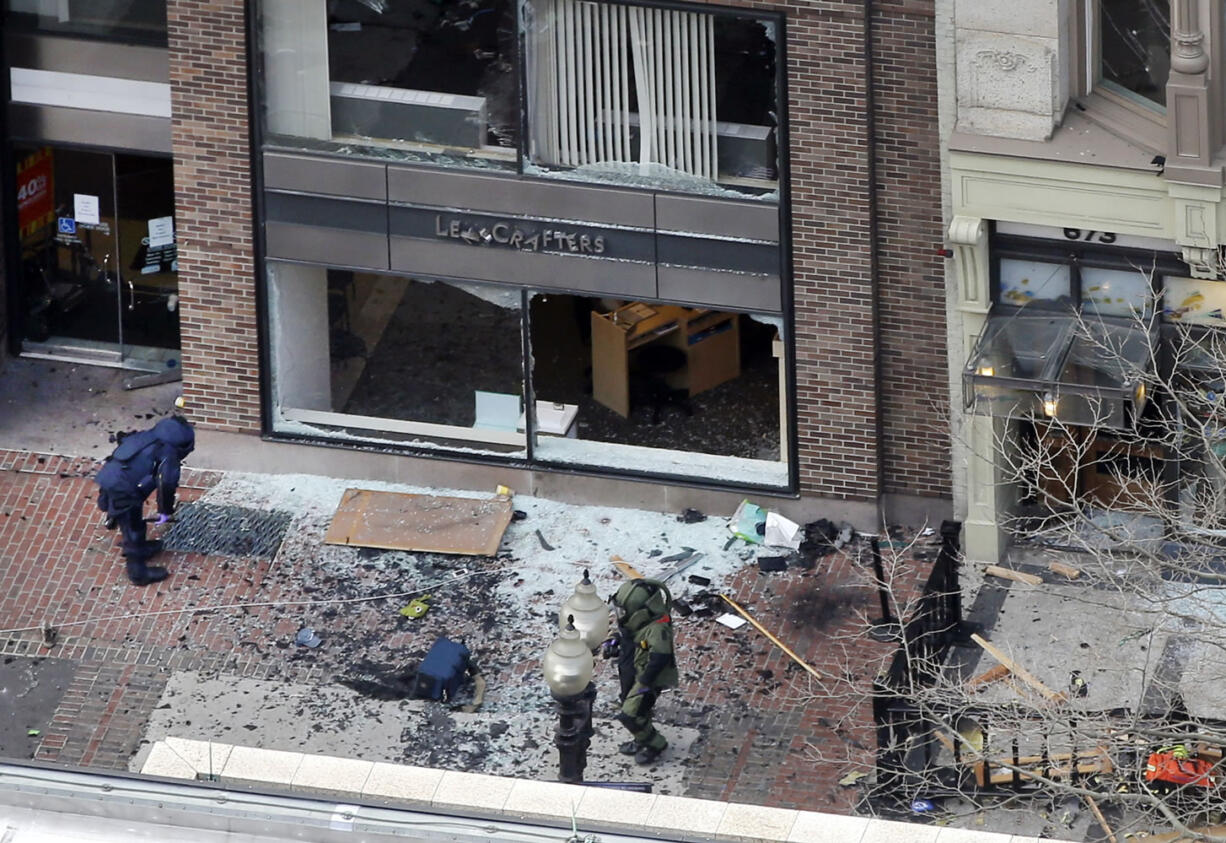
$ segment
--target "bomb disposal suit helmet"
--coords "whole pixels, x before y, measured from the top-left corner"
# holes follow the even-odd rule
[[[672,602],[670,593],[663,583],[653,579],[637,578],[628,581],[621,586],[611,600],[618,611],[618,623],[623,627],[634,630],[670,613]]]

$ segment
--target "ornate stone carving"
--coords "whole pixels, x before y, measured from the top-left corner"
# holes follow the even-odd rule
[[[1198,11],[1198,0],[1177,0],[1173,7],[1174,15],[1172,30],[1171,70],[1187,75],[1195,75],[1204,73],[1208,66],[1209,59],[1204,49],[1204,34],[1199,30]]]
[[[1222,267],[1223,257],[1218,249],[1187,246],[1182,246],[1181,251],[1184,262],[1188,264],[1192,277],[1204,279],[1220,279],[1222,275]]]
[[[1013,51],[994,49],[984,49],[976,52],[975,57],[975,64],[979,67],[989,67],[993,69],[1008,73],[1024,70],[1031,73],[1035,72],[1036,68],[1032,65],[1027,56]]]

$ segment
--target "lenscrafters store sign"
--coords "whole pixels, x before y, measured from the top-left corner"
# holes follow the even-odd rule
[[[545,252],[604,255],[606,246],[605,236],[594,232],[556,227],[537,227],[511,221],[475,221],[470,218],[437,214],[434,223],[434,233],[439,238],[459,240],[474,245],[494,246],[533,252]]]

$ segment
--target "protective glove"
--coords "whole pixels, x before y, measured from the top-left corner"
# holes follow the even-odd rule
[[[160,513],[154,523],[160,525],[167,523],[171,520],[171,515],[167,513]]]
[[[603,642],[600,646],[601,657],[606,660],[619,658],[620,652],[620,637],[613,636]]]

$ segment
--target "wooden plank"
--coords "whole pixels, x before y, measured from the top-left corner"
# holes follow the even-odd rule
[[[985,568],[985,574],[1015,581],[1030,585],[1041,585],[1043,581],[1041,577],[1035,575],[1009,569],[994,565],[990,565]]]
[[[968,680],[964,684],[965,690],[972,690],[980,686],[985,685],[1003,679],[1010,674],[1011,671],[1009,667],[1003,664],[997,664],[990,668],[986,671]]]
[[[1080,576],[1081,571],[1075,567],[1056,561],[1049,562],[1049,569],[1055,573],[1062,575],[1069,579],[1075,579]]]
[[[744,609],[726,595],[721,594],[720,597],[773,643],[809,673],[817,679],[824,679],[823,675],[805,662],[792,650],[764,627]]]
[[[1119,843],[1111,828],[1107,822],[1094,798],[1088,794],[1083,794],[1084,799],[1091,809],[1100,826],[1106,834],[1108,839],[1109,843]]]
[[[384,492],[351,488],[345,490],[324,538],[325,543],[378,548],[454,554],[492,556],[496,554],[512,514],[511,500],[505,496],[490,498],[463,498]]]
[[[981,761],[975,764],[973,769],[978,786],[1009,784],[1014,780],[1014,770],[994,765],[990,780],[985,776],[985,763]],[[1018,780],[1036,779],[1040,776],[1050,779],[1059,779],[1068,777],[1071,771],[1069,766],[1049,768],[1045,770],[1022,770],[1017,773]],[[1101,761],[1078,763],[1077,770],[1079,774],[1108,773],[1113,769],[1109,762]]]
[[[644,576],[633,566],[629,563],[625,562],[621,557],[615,555],[610,557],[613,566],[627,579],[639,579]]]
[[[1143,839],[1148,843],[1185,843],[1183,841],[1204,840],[1206,836],[1212,837],[1220,835],[1226,835],[1226,825],[1216,825],[1209,827],[1192,828],[1190,832],[1199,836],[1194,837],[1177,831],[1148,836]]]
[[[1000,663],[1008,667],[1013,674],[1051,701],[1056,702],[1066,702],[1068,697],[1064,694],[1053,691],[1040,680],[1024,668],[1014,662],[1008,655],[976,633],[972,633],[970,638]]]

